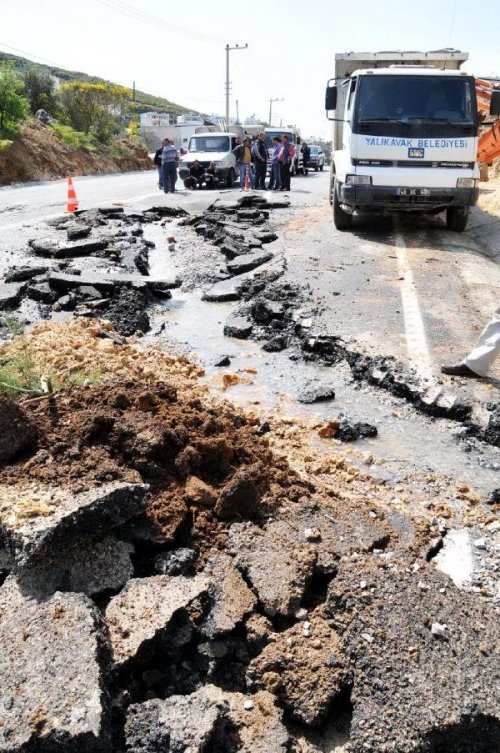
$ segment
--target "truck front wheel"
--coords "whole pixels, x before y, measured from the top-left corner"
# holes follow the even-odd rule
[[[344,211],[341,207],[339,200],[337,189],[337,183],[335,180],[333,187],[333,218],[336,229],[342,231],[351,229],[352,225],[352,215]]]
[[[469,213],[469,207],[449,207],[446,211],[446,225],[448,230],[458,232],[462,232],[466,229]]]
[[[235,171],[231,168],[230,168],[227,175],[226,182],[226,187],[229,188],[233,188],[235,180]]]

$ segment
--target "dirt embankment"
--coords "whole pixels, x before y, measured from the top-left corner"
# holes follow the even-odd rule
[[[27,124],[22,127],[19,135],[8,149],[0,154],[0,185],[8,185],[14,182],[63,178],[69,175],[87,175],[152,169],[152,163],[141,147],[128,140],[121,141],[120,152],[110,147],[102,147],[95,152],[76,149],[60,141],[50,129],[32,124]]]

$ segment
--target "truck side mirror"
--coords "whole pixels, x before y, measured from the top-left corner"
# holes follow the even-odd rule
[[[500,114],[500,89],[492,91],[490,106],[490,115],[499,116]]]
[[[328,85],[326,90],[325,99],[325,109],[328,113],[328,111],[333,111],[336,109],[337,101],[337,87]]]

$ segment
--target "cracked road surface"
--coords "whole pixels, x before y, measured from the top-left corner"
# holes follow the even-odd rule
[[[440,375],[441,363],[457,360],[465,354],[498,304],[500,287],[500,249],[497,238],[498,218],[491,210],[499,185],[485,184],[480,206],[473,211],[469,231],[462,234],[448,232],[441,217],[356,220],[352,231],[344,234],[335,229],[327,198],[329,177],[326,171],[294,179],[288,208],[272,215],[286,262],[285,279],[307,287],[311,311],[310,335],[338,336],[357,349],[372,355],[391,356],[412,367],[430,386],[441,385],[479,406],[489,401],[498,402],[500,364],[496,365],[491,379],[480,381],[453,380]],[[74,179],[81,209],[116,203],[136,209],[145,209],[154,204],[180,206],[192,213],[200,213],[216,199],[228,200],[241,195],[238,190],[179,192],[173,197],[158,191],[154,172]],[[0,271],[10,264],[29,238],[45,231],[36,227],[37,220],[61,214],[65,207],[66,181],[53,182],[0,189],[0,247],[3,251],[0,262]],[[203,353],[211,336],[222,350],[235,345],[222,337],[223,309],[175,304],[169,315],[192,349]],[[260,363],[261,380],[285,389],[290,379],[281,380],[273,361],[264,368]],[[196,252],[206,256],[213,247],[202,243]],[[353,396],[347,405],[359,402],[360,413],[367,407]],[[301,371],[297,363],[292,366],[293,374]],[[163,253],[160,249],[155,250],[156,259]],[[310,378],[306,370],[301,379]]]

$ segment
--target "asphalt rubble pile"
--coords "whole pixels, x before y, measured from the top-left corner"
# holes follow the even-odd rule
[[[163,368],[152,358],[143,377],[72,389],[19,404],[0,397],[0,574],[0,643],[2,682],[0,698],[0,750],[12,753],[56,752],[177,753],[320,753],[332,735],[350,753],[420,753],[452,750],[456,753],[493,753],[500,738],[498,615],[494,605],[458,589],[428,561],[436,532],[386,514],[375,498],[360,495],[346,505],[337,489],[329,492],[298,474],[259,431],[259,421],[177,379],[157,381]],[[109,360],[132,361],[130,348],[109,340]]]
[[[199,235],[220,247],[221,252],[228,258],[228,278],[220,281],[204,292],[204,299],[212,302],[235,301],[239,302],[224,325],[224,335],[243,339],[251,338],[263,343],[263,350],[270,352],[290,351],[290,360],[302,359],[332,366],[344,361],[348,363],[354,381],[376,386],[410,402],[420,411],[432,416],[447,418],[464,425],[464,437],[472,436],[500,448],[500,403],[493,401],[484,404],[480,421],[475,414],[473,404],[446,389],[442,384],[431,384],[393,357],[370,356],[360,350],[357,344],[345,342],[342,338],[314,331],[314,318],[318,313],[318,306],[312,302],[313,292],[307,285],[286,279],[286,264],[272,264],[272,254],[262,250],[262,244],[276,240],[277,236],[269,228],[260,233],[258,228],[267,221],[271,207],[287,208],[289,201],[268,202],[265,198],[252,194],[241,198],[237,203],[213,205],[205,213],[180,222],[193,227]],[[319,391],[298,398],[306,402],[328,399],[333,395],[323,394]],[[358,426],[358,432],[352,429],[352,436],[371,436],[374,430]]]
[[[160,225],[187,214],[182,208],[154,207],[147,211],[125,212],[123,207],[113,206],[78,211],[70,217],[64,215],[46,222],[57,234],[29,240],[25,263],[14,266],[7,270],[0,285],[0,311],[22,310],[23,304],[29,306],[30,320],[45,319],[71,312],[76,316],[99,317],[111,321],[118,332],[125,336],[148,331],[150,324],[147,309],[152,304],[171,297],[173,288],[179,287],[181,281],[174,277],[157,279],[149,275],[149,253],[155,242],[144,238],[144,224]]]

